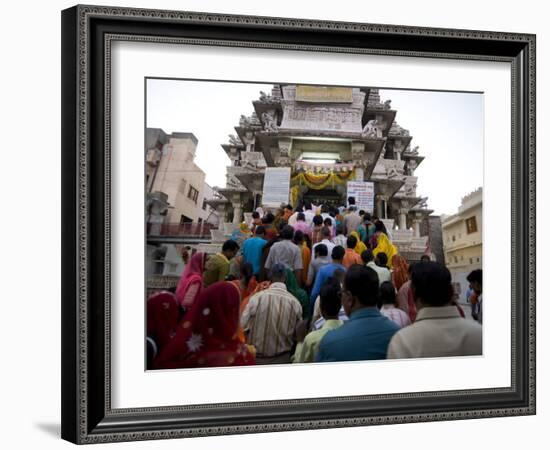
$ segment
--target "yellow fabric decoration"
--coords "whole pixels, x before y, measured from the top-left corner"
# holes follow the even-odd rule
[[[343,185],[353,177],[355,171],[351,171],[338,173],[331,172],[327,174],[318,174],[309,171],[307,172],[301,172],[292,177],[291,181],[296,184],[301,185],[306,185],[309,189],[320,190],[329,187],[333,187],[336,185]]]

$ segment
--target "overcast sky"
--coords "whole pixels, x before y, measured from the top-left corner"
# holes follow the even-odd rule
[[[409,130],[413,138],[411,146],[419,145],[419,153],[426,157],[415,172],[418,177],[417,195],[428,197],[428,206],[437,214],[455,214],[463,196],[483,185],[483,98],[481,94],[465,93],[394,90],[380,90],[382,100],[392,99],[391,108],[397,110],[396,121],[403,127]],[[233,127],[237,125],[241,114],[250,115],[253,111],[252,101],[258,98],[260,90],[270,93],[272,85],[200,81],[170,80],[147,80],[147,127],[163,129],[166,133],[181,132],[192,132],[198,139],[196,162],[206,173],[206,181],[212,186],[224,186],[226,167],[230,162],[220,144],[228,142],[228,134],[236,134]]]

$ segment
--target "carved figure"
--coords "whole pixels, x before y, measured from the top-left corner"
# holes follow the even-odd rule
[[[264,124],[264,130],[267,131],[277,131],[278,129],[275,118],[270,114],[266,112],[264,112],[261,117]]]
[[[242,145],[242,142],[239,137],[232,134],[230,134],[229,137],[229,143],[232,145],[238,146]]]
[[[362,131],[362,136],[367,137],[378,137],[379,129],[377,120],[373,119],[374,120],[369,120],[364,127]]]
[[[386,100],[384,103],[384,109],[389,110],[391,109],[391,100]]]

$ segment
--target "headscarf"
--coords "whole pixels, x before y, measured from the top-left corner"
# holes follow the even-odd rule
[[[353,236],[357,239],[357,243],[355,247],[354,246],[354,251],[360,255],[367,249],[366,245],[363,243],[357,231],[352,231],[349,236]]]
[[[251,365],[255,364],[255,356],[248,346],[239,341],[237,334],[239,319],[240,296],[237,288],[232,283],[222,281],[215,283],[203,290],[190,311],[178,325],[176,335],[160,353],[153,364],[154,369],[234,366]]]
[[[409,269],[409,265],[407,261],[403,256],[397,254],[393,256],[392,261],[393,270],[392,274],[393,284],[398,291],[402,285],[409,279],[408,271]]]
[[[398,252],[396,247],[395,247],[384,232],[380,232],[377,237],[377,246],[373,250],[373,255],[375,256],[381,252],[385,253],[388,259],[388,264],[389,268],[393,268],[393,258]]]
[[[186,265],[177,286],[175,295],[179,304],[187,308],[191,307],[193,303],[199,294],[202,287],[202,278],[205,267],[205,263],[206,257],[205,253],[197,252],[192,256],[190,260]],[[192,285],[194,285],[195,289],[190,289]]]
[[[294,271],[287,267],[286,270],[286,277],[285,284],[289,293],[296,297],[302,306],[302,310],[304,315],[309,311],[309,298],[305,290],[301,289],[298,284]]]
[[[167,291],[161,291],[153,294],[147,299],[147,336],[154,340],[158,348],[162,349],[175,333],[176,327],[178,321],[179,313],[178,303],[174,294]]]

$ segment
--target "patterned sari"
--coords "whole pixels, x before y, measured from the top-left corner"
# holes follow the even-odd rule
[[[179,315],[179,308],[175,295],[170,292],[164,291],[153,293],[147,300],[147,336],[153,339],[159,349],[162,349],[173,336],[175,333]]]
[[[215,283],[203,290],[188,313],[178,325],[176,334],[160,352],[158,356],[153,362],[153,368],[157,369],[238,366],[255,364],[255,354],[252,347],[246,345],[239,340],[237,335],[239,320],[240,296],[239,291],[232,283],[222,281]]]

